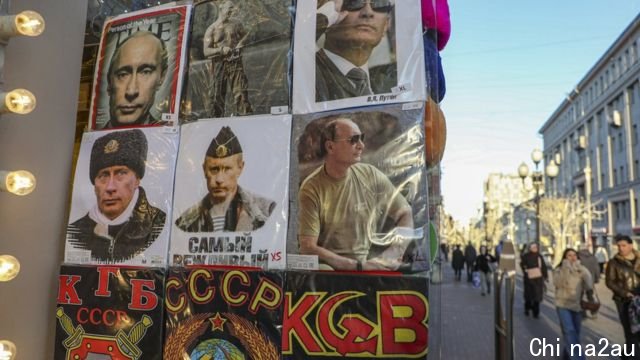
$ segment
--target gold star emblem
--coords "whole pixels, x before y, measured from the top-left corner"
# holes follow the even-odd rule
[[[114,139],[112,139],[105,145],[104,149],[104,153],[106,154],[113,153],[117,151],[118,151],[119,145],[118,141]]]
[[[229,151],[229,149],[224,145],[218,145],[216,149],[216,156],[222,158],[222,157],[226,157]]]
[[[224,331],[224,327],[223,329],[224,324],[227,320],[222,317],[219,313],[216,313],[214,317],[209,318],[209,320],[212,324],[212,329],[210,330],[214,331],[217,330]]]

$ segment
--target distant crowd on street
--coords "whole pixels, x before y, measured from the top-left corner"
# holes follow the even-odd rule
[[[539,244],[534,242],[520,248],[520,267],[522,271],[524,294],[524,315],[539,318],[540,306],[547,288],[550,272],[555,291],[554,298],[557,315],[562,330],[564,345],[563,359],[580,360],[585,359],[584,353],[571,352],[572,345],[580,344],[581,324],[585,315],[596,319],[600,304],[594,285],[604,276],[606,286],[611,290],[621,326],[625,337],[626,347],[623,347],[622,359],[640,359],[640,252],[634,249],[631,236],[620,234],[615,236],[614,243],[618,252],[611,258],[604,246],[595,246],[593,254],[585,243],[580,244],[579,249],[565,248],[560,263],[551,269],[540,252]],[[490,254],[487,246],[481,245],[478,252],[470,241],[462,250],[460,244],[456,244],[451,254],[451,265],[455,274],[455,281],[461,281],[466,267],[466,281],[479,288],[482,296],[491,293],[492,273],[500,257],[503,245],[502,241],[493,249],[495,256]],[[449,245],[444,243],[440,245],[441,258],[449,262]],[[631,356],[633,349],[636,357]]]

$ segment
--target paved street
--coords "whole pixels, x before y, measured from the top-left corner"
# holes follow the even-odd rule
[[[494,327],[493,296],[481,296],[480,289],[476,289],[466,282],[465,272],[461,282],[455,282],[450,263],[443,263],[443,283],[430,286],[430,299],[432,311],[430,322],[430,350],[429,359],[458,359],[491,360],[495,359],[494,348]],[[544,339],[555,346],[562,337],[553,300],[553,289],[548,290],[541,308],[540,319],[524,316],[522,277],[518,273],[514,306],[514,324],[516,359],[521,360],[548,358],[555,358],[551,356],[533,356],[530,352],[530,341],[535,338]],[[602,306],[596,319],[586,319],[583,323],[583,327],[581,336],[583,345],[594,344],[598,350],[602,349],[603,338],[607,338],[610,344],[624,344],[624,338],[622,328],[618,323],[617,313],[609,291],[604,284],[603,277],[596,287]],[[594,356],[587,359],[617,359],[617,357]]]

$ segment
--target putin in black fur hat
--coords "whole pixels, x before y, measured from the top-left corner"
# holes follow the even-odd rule
[[[144,176],[148,147],[146,137],[140,129],[112,132],[99,138],[94,142],[90,157],[89,178],[94,187],[96,198],[96,205],[83,217],[70,224],[67,230],[67,240],[77,249],[90,250],[92,262],[117,263],[131,259],[148,248],[162,231],[166,218],[165,212],[151,205],[148,201],[144,190],[139,183]]]

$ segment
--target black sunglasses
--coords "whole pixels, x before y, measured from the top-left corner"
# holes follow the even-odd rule
[[[347,141],[352,145],[354,145],[360,141],[364,142],[365,138],[365,134],[363,133],[355,135],[354,135],[348,138],[343,139],[339,139],[333,140],[334,142],[343,141]]]
[[[358,11],[368,4],[370,4],[373,11],[386,13],[390,12],[393,6],[389,0],[344,0],[342,8],[342,11]]]

